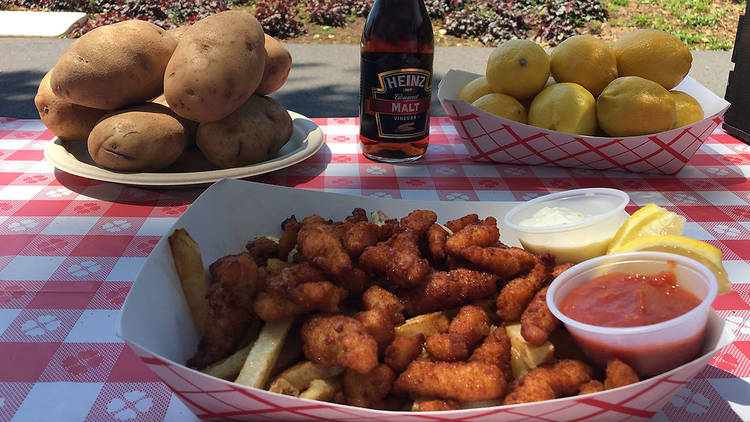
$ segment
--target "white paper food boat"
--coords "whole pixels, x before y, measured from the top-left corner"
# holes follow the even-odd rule
[[[168,242],[165,236],[159,241],[147,260],[132,287],[123,308],[117,332],[141,358],[183,401],[200,418],[264,421],[313,420],[353,421],[358,420],[402,421],[469,420],[518,421],[543,416],[543,420],[633,420],[650,418],[684,385],[697,375],[720,349],[733,341],[731,331],[724,328],[724,321],[712,310],[703,353],[700,357],[671,371],[632,385],[595,394],[520,405],[438,412],[388,412],[295,398],[244,386],[212,377],[184,366],[184,362],[195,352],[199,340],[190,317],[173,264]],[[438,202],[395,200],[318,192],[226,179],[208,188],[167,232],[183,226],[199,244],[205,266],[224,255],[240,252],[248,239],[261,235],[280,234],[280,222],[293,213],[299,218],[315,213],[327,218],[342,219],[358,206],[368,211],[381,210],[390,216],[400,217],[415,209],[433,209],[441,222],[471,213],[497,217],[498,223],[515,202]],[[517,240],[508,237],[509,230],[501,226],[501,241],[517,246]]]
[[[690,77],[686,77],[674,90],[684,91],[698,100],[704,111],[704,119],[688,126],[654,134],[618,138],[575,135],[543,129],[503,118],[477,108],[457,98],[462,86],[480,75],[458,70],[450,70],[440,82],[438,93],[439,101],[450,118],[473,160],[513,164],[553,166],[605,170],[621,170],[640,173],[676,174],[684,167],[701,145],[721,122],[729,103],[712,92]]]

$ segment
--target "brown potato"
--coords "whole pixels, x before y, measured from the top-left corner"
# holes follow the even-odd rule
[[[188,131],[169,108],[155,103],[147,103],[135,107],[106,114],[94,127],[88,138],[88,150],[93,160],[100,166],[115,170],[134,171],[155,171],[166,167],[175,162],[185,149],[188,143]]]
[[[161,28],[149,22],[137,20],[130,20],[97,28],[83,35],[70,46],[58,61],[50,78],[50,84],[55,94],[63,100],[88,107],[109,110],[114,110],[144,102],[162,93],[164,70],[177,44],[174,38]]]
[[[56,96],[52,90],[49,83],[50,71],[43,77],[34,100],[41,119],[45,126],[55,135],[64,140],[71,141],[86,141],[90,132],[96,123],[107,111],[74,104],[64,101]]]
[[[194,121],[203,122],[217,121],[227,116],[243,104],[259,85],[262,77],[265,61],[264,37],[260,23],[251,14],[240,11],[225,11],[200,20],[186,30],[182,36],[167,66],[164,78],[164,94],[171,109],[181,116]]]
[[[201,123],[198,128],[196,143],[203,154],[211,163],[219,167],[226,168],[242,166],[266,160],[275,156],[283,145],[288,141],[292,134],[293,126],[292,120],[284,107],[275,100],[269,97],[253,95],[242,105],[227,117],[215,122]]]
[[[171,35],[178,43],[182,36],[189,27],[191,25],[187,24],[189,25],[185,25],[172,28],[168,30],[167,29],[167,34]]]
[[[198,126],[198,122],[187,119],[180,116],[175,113],[175,115],[185,127],[188,131],[189,143],[194,144]],[[149,101],[166,107],[170,107],[163,94]]]
[[[288,78],[292,63],[292,58],[290,52],[285,48],[281,42],[266,34],[265,37],[265,49],[266,53],[265,66],[262,80],[255,92],[256,95],[267,95],[276,91],[282,87]]]

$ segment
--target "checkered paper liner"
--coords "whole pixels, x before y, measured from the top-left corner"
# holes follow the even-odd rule
[[[248,420],[302,420],[311,418],[325,420],[441,420],[453,418],[477,420],[481,416],[501,420],[522,420],[529,417],[544,417],[556,420],[572,418],[582,420],[608,418],[647,419],[655,415],[674,394],[698,374],[720,349],[733,342],[732,332],[724,329],[725,322],[712,310],[703,355],[678,368],[624,388],[585,396],[531,404],[437,413],[387,412],[297,399],[216,379],[178,363],[183,362],[196,351],[197,337],[181,292],[167,242],[163,237],[154,248],[137,278],[124,306],[118,333],[144,361],[183,401],[200,418]],[[292,214],[300,216],[314,214],[340,219],[357,205],[371,211],[378,209],[392,216],[405,215],[413,209],[432,208],[440,221],[461,216],[473,211],[482,216],[493,215],[500,220],[514,203],[445,203],[365,198],[331,193],[306,191],[233,180],[224,180],[213,185],[197,199],[172,227],[184,227],[199,244],[204,262],[212,262],[221,256],[241,250],[246,239],[269,233],[281,215]],[[248,225],[245,213],[236,211],[253,209],[253,223]],[[501,230],[501,240],[511,245],[516,243]],[[164,309],[170,309],[170,318],[164,318]],[[262,200],[266,202],[263,206],[256,205]]]
[[[674,370],[629,386],[593,394],[527,404],[442,412],[404,412],[382,411],[295,398],[258,389],[211,377],[153,354],[133,344],[129,344],[149,368],[156,373],[200,419],[224,419],[250,421],[280,421],[303,420],[350,421],[369,420],[389,422],[408,421],[525,421],[531,419],[555,421],[570,420],[582,421],[605,420],[646,420],[652,417],[681,389],[697,375],[721,348],[731,343],[732,335],[726,330],[721,338],[715,338],[715,347],[697,359]],[[712,311],[713,335],[724,326],[723,321]]]
[[[472,160],[514,164],[552,166],[601,170],[619,170],[639,173],[676,174],[683,168],[712,132],[722,121],[729,104],[688,76],[676,89],[692,95],[700,102],[708,118],[688,126],[650,135],[615,138],[572,135],[555,131],[550,131],[512,121],[481,110],[463,101],[455,99],[461,88],[469,81],[480,75],[451,69],[440,84],[438,96],[442,105],[466,146]]]

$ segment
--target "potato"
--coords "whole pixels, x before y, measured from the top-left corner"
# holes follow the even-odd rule
[[[87,107],[63,101],[54,94],[49,83],[50,71],[43,77],[34,100],[41,119],[45,126],[55,135],[64,140],[71,141],[86,141],[90,132],[96,123],[107,111]]]
[[[88,150],[93,160],[100,166],[115,170],[134,171],[155,171],[166,167],[175,162],[185,149],[188,143],[188,131],[169,108],[155,103],[147,103],[135,107],[106,114],[94,127],[88,138]]]
[[[50,78],[50,84],[55,94],[63,100],[77,104],[98,109],[113,110],[144,102],[162,93],[164,70],[177,44],[174,38],[159,27],[146,21],[130,20],[97,28],[83,35],[69,47],[56,64]]]
[[[282,87],[288,78],[292,63],[292,57],[288,50],[277,40],[269,35],[265,35],[265,51],[266,53],[265,66],[262,80],[255,92],[256,95],[267,95],[276,91]]]
[[[198,122],[187,119],[180,116],[175,113],[175,115],[185,127],[188,131],[189,141],[190,144],[194,144],[197,130],[198,126]],[[163,94],[149,101],[150,102],[162,105],[166,107],[170,107],[166,100]]]
[[[253,95],[242,105],[227,117],[215,122],[203,123],[199,125],[196,137],[196,144],[206,158],[213,164],[219,167],[226,168],[242,166],[266,160],[275,156],[283,145],[288,141],[292,134],[293,128],[292,120],[284,107],[275,100],[269,97]]]
[[[171,109],[181,116],[197,122],[210,122],[223,119],[243,104],[259,85],[262,77],[265,63],[264,36],[261,25],[251,14],[240,11],[225,11],[200,20],[188,28],[182,36],[167,66],[164,78],[164,94]]]
[[[178,43],[184,33],[189,27],[191,25],[182,25],[184,26],[180,26],[172,28],[168,30],[167,29],[167,34],[171,35]]]

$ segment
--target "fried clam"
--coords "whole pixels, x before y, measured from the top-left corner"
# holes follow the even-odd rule
[[[521,333],[525,340],[533,345],[538,346],[542,344],[548,340],[552,332],[560,326],[561,322],[552,313],[547,305],[546,296],[548,287],[544,287],[536,293],[534,297],[521,315]]]
[[[437,362],[424,359],[415,359],[405,371],[401,373],[394,384],[394,390],[411,394],[420,397],[434,397],[447,400],[455,400],[461,402],[468,402],[501,398],[505,393],[507,385],[501,370],[497,366],[483,362]]]
[[[343,378],[343,387],[346,398],[347,404],[360,407],[377,408],[385,408],[387,405],[384,400],[391,390],[395,377],[395,373],[388,365],[381,363],[370,371],[363,374],[351,369],[347,369]]]
[[[303,352],[310,361],[326,366],[339,366],[352,369],[362,374],[366,374],[378,365],[377,342],[367,331],[363,324],[356,319],[342,315],[316,315],[306,320],[301,329],[301,335],[303,343]]]
[[[327,280],[325,274],[307,262],[303,262],[283,268],[278,275],[273,275],[268,279],[265,289],[259,292],[252,305],[253,310],[263,320],[268,322],[282,319],[287,317],[319,311],[331,313],[339,312],[338,304],[348,296],[347,290],[339,287]]]
[[[359,258],[359,264],[366,271],[376,274],[385,275],[390,283],[403,288],[414,287],[420,285],[431,270],[429,263],[426,259],[422,258],[419,248],[419,233],[407,226],[385,242],[381,242],[376,245],[365,248]]]
[[[477,306],[468,305],[462,307],[450,323],[447,333],[436,334],[429,337],[425,344],[425,349],[434,359],[442,361],[458,361],[467,359],[469,354],[476,344],[483,340],[490,332],[489,318],[483,309]]]
[[[231,355],[237,348],[254,317],[252,309],[252,303],[256,288],[258,267],[246,252],[238,255],[230,255],[220,258],[209,266],[212,281],[206,295],[209,306],[205,324],[204,335],[199,344],[197,353],[187,361],[187,366],[202,369],[215,362]]]
[[[470,224],[455,232],[447,238],[445,248],[448,253],[455,256],[462,256],[462,251],[471,246],[482,247],[486,247],[497,244],[499,240],[499,231],[495,217],[489,217],[476,223]]]
[[[440,271],[431,273],[423,284],[404,293],[402,297],[405,306],[405,310],[408,315],[419,315],[443,309],[448,309],[487,297],[497,292],[497,285],[498,277],[493,274],[468,269],[460,268],[448,272]]]
[[[511,367],[511,344],[510,339],[504,327],[500,326],[495,328],[482,342],[473,352],[469,358],[469,361],[478,361],[492,364],[500,368],[505,377],[506,381],[510,382],[513,378]]]
[[[460,251],[459,256],[470,263],[495,274],[502,279],[507,279],[527,271],[533,267],[537,259],[535,255],[520,248],[514,247],[492,246],[494,247],[467,246]]]
[[[302,226],[298,233],[297,240],[299,251],[305,259],[311,262],[324,271],[334,276],[340,277],[345,276],[350,273],[353,267],[350,257],[346,252],[339,236],[334,227],[318,216],[306,217],[302,222]]]
[[[551,272],[554,267],[554,259],[550,254],[546,254],[539,257],[534,256],[532,263],[534,265],[526,275],[517,277],[508,282],[501,290],[496,301],[497,314],[503,321],[515,321],[519,319],[523,311],[528,305],[538,290],[539,290],[551,280]]]
[[[513,383],[511,391],[504,399],[504,404],[509,405],[555,399],[559,397],[577,394],[582,385],[589,382],[593,373],[593,369],[581,361],[571,360],[563,360],[550,364],[544,365],[533,369],[521,378]]]

